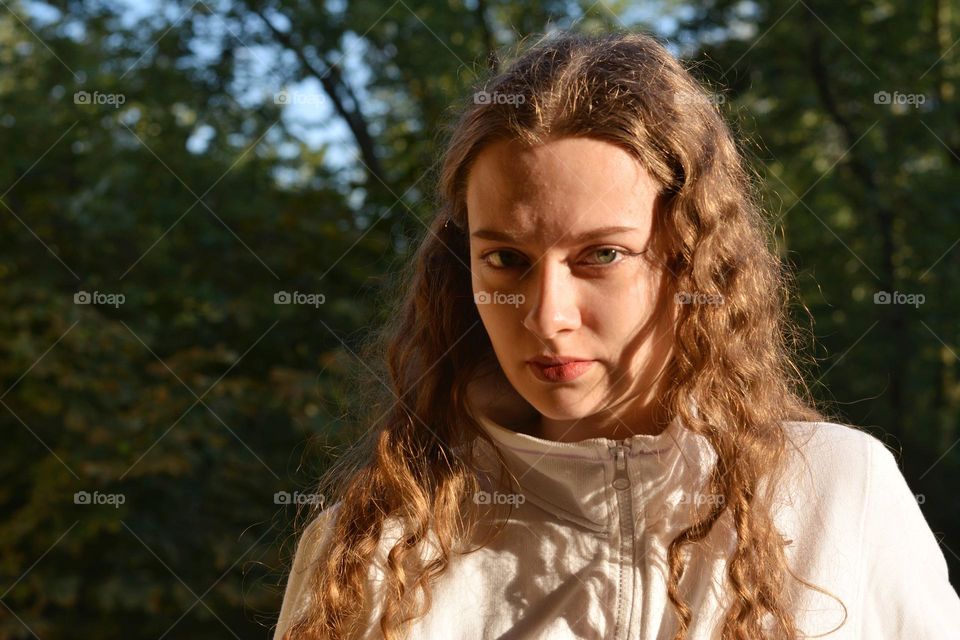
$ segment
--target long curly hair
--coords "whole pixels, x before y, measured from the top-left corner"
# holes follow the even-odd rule
[[[653,36],[623,31],[589,34],[566,31],[545,36],[519,52],[505,69],[478,83],[457,112],[439,173],[437,212],[408,265],[398,274],[387,320],[363,347],[375,396],[364,398],[366,431],[320,480],[319,495],[336,498],[336,507],[308,515],[313,527],[323,517],[327,545],[308,571],[311,603],[293,623],[284,638],[348,638],[364,630],[370,595],[364,581],[388,530],[396,531],[385,553],[380,629],[386,639],[402,637],[406,625],[429,610],[431,584],[445,571],[463,541],[473,535],[477,518],[470,499],[480,487],[467,442],[489,436],[470,418],[465,402],[469,380],[496,357],[473,301],[465,194],[468,169],[485,145],[509,138],[535,146],[550,136],[589,136],[617,144],[634,155],[661,187],[658,227],[667,250],[663,264],[676,290],[691,296],[720,296],[723,304],[679,304],[668,390],[660,402],[687,428],[706,437],[718,455],[706,491],[722,498],[670,542],[668,596],[678,620],[676,640],[685,640],[693,615],[678,586],[687,562],[683,549],[704,540],[720,517],[728,513],[737,537],[726,570],[733,597],[722,622],[722,639],[796,638],[798,633],[785,586],[788,574],[809,588],[829,593],[795,575],[786,562],[783,537],[774,526],[769,492],[761,488],[785,468],[788,440],[783,421],[822,421],[800,369],[805,333],[790,319],[791,276],[771,248],[772,234],[763,217],[754,182],[712,95]],[[475,99],[482,92],[516,97],[510,101]],[[434,554],[421,552],[426,541],[434,542]],[[411,600],[418,591],[424,598],[419,608]]]

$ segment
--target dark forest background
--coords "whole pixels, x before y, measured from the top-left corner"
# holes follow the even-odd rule
[[[811,332],[816,367],[809,379],[817,397],[900,452],[902,468],[945,552],[955,584],[960,573],[960,456],[958,359],[960,283],[960,9],[949,0],[889,1],[590,2],[261,0],[0,2],[0,479],[0,638],[267,638],[279,608],[298,501],[355,429],[343,416],[355,398],[349,383],[360,343],[383,317],[382,286],[403,262],[431,216],[436,163],[453,107],[514,43],[553,28],[637,28],[662,35],[710,89],[743,142],[776,232],[777,249],[797,274],[797,320]],[[283,305],[283,292],[318,294]]]

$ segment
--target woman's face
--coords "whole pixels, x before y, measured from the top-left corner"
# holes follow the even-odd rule
[[[542,415],[540,436],[569,441],[595,436],[624,437],[633,433],[655,432],[653,403],[664,382],[656,380],[671,357],[675,314],[674,296],[653,244],[658,186],[634,157],[615,144],[593,138],[565,136],[528,149],[515,141],[499,141],[482,149],[468,175],[467,200],[473,291],[478,310],[504,374],[517,392]],[[562,366],[550,366],[549,358],[575,361]]]

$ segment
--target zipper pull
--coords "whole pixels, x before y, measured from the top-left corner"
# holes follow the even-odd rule
[[[630,448],[628,443],[619,443],[611,447],[615,452],[615,477],[613,483],[614,488],[618,490],[624,490],[630,487],[630,483],[626,468],[626,457],[625,450]]]

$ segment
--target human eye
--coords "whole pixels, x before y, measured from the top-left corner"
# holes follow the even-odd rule
[[[603,266],[615,264],[622,262],[624,258],[638,254],[629,251],[620,247],[610,246],[604,246],[590,249],[587,253],[588,256],[599,258],[595,261],[586,261],[587,266]]]
[[[509,269],[518,266],[515,262],[510,261],[522,261],[522,256],[513,251],[501,249],[488,252],[480,257],[483,262],[495,269]]]

